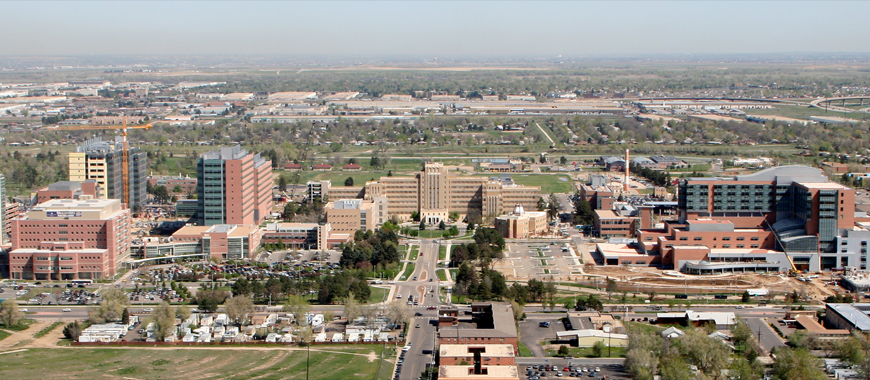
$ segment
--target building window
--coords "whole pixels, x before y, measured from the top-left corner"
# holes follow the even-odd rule
[[[730,244],[723,244],[723,248],[730,248]]]

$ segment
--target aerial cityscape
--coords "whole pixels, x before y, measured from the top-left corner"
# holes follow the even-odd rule
[[[350,2],[73,2],[4,2],[8,14],[41,14],[43,27],[23,16],[0,27],[11,38],[0,57],[0,379],[238,379],[535,380],[557,378],[669,380],[870,379],[870,119],[870,45],[860,24],[870,5],[862,2],[804,2],[785,10],[780,2]],[[787,31],[765,20],[809,23],[841,16],[842,38],[816,39],[819,29]],[[736,17],[757,17],[757,31],[720,29]]]

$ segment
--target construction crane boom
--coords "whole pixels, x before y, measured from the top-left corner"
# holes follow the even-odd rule
[[[57,127],[57,130],[120,130],[123,137],[122,144],[122,166],[123,188],[123,202],[129,207],[131,207],[129,192],[129,147],[127,137],[128,129],[143,129],[148,130],[154,126],[150,124],[128,126],[126,117],[125,116],[123,125],[81,125],[61,126]]]

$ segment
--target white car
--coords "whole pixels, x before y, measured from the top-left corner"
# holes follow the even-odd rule
[[[61,311],[66,312],[70,312],[73,311],[69,308],[65,308]]]
[[[411,347],[410,345],[407,345],[402,348],[403,353],[408,351],[412,348]]]
[[[19,310],[22,312],[26,312],[24,313],[28,312],[28,309],[27,308],[23,308]]]
[[[397,294],[396,298],[399,299],[403,298],[402,297],[402,294]]]
[[[153,308],[147,308],[143,310],[144,312],[148,313],[153,312]]]

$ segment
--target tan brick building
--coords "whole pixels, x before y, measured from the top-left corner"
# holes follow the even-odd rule
[[[376,197],[367,200],[359,199],[342,199],[332,202],[327,203],[324,209],[326,217],[326,222],[331,224],[333,231],[337,233],[347,233],[352,235],[358,230],[373,230],[377,227],[384,224],[388,219],[387,199],[384,197]]]
[[[309,182],[309,198],[339,199],[354,198],[372,199],[376,197],[386,197],[390,217],[394,215],[400,219],[409,220],[413,212],[419,213],[421,220],[431,225],[447,219],[450,212],[457,212],[461,216],[478,215],[485,220],[491,220],[497,216],[511,212],[518,203],[528,209],[534,209],[540,196],[540,188],[520,186],[509,180],[495,180],[488,177],[462,177],[451,175],[442,163],[425,163],[424,169],[413,177],[382,177],[377,181],[369,181],[362,187],[333,187],[329,181]]]

